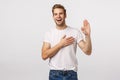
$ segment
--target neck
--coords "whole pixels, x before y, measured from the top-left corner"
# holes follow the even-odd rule
[[[66,23],[65,25],[59,26],[57,24],[56,28],[60,30],[62,30],[66,28],[67,27]]]

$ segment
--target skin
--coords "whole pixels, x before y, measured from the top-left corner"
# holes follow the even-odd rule
[[[73,44],[74,40],[75,39],[71,36],[72,37],[67,37],[67,39],[65,34],[61,39],[59,43],[58,43],[53,47],[51,47],[50,43],[44,42],[43,41],[42,50],[42,59],[45,60],[49,58],[51,58],[56,55],[58,51],[62,48],[70,45]],[[86,20],[84,20],[83,23],[83,27],[81,29],[82,31],[85,35],[85,40],[86,41],[82,40],[78,43],[78,45],[81,49],[86,55],[90,55],[92,50],[92,47],[90,33],[91,33],[90,26],[89,22]],[[60,8],[56,8],[55,10],[54,8],[53,17],[53,18],[56,24],[56,28],[60,30],[65,29],[67,27],[65,22],[66,16],[66,14],[64,14],[64,10]]]

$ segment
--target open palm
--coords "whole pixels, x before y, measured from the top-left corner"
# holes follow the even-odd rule
[[[86,20],[84,20],[83,23],[83,27],[81,29],[83,33],[87,36],[89,36],[91,31],[90,29],[90,25],[88,21]]]

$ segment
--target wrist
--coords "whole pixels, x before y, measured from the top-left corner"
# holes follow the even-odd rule
[[[63,48],[65,46],[60,43],[58,43],[59,48]]]

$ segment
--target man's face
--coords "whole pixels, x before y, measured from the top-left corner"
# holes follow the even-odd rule
[[[64,10],[60,8],[56,8],[55,10],[54,8],[53,17],[55,22],[57,26],[63,26],[65,24],[65,20],[66,16],[64,13]]]

